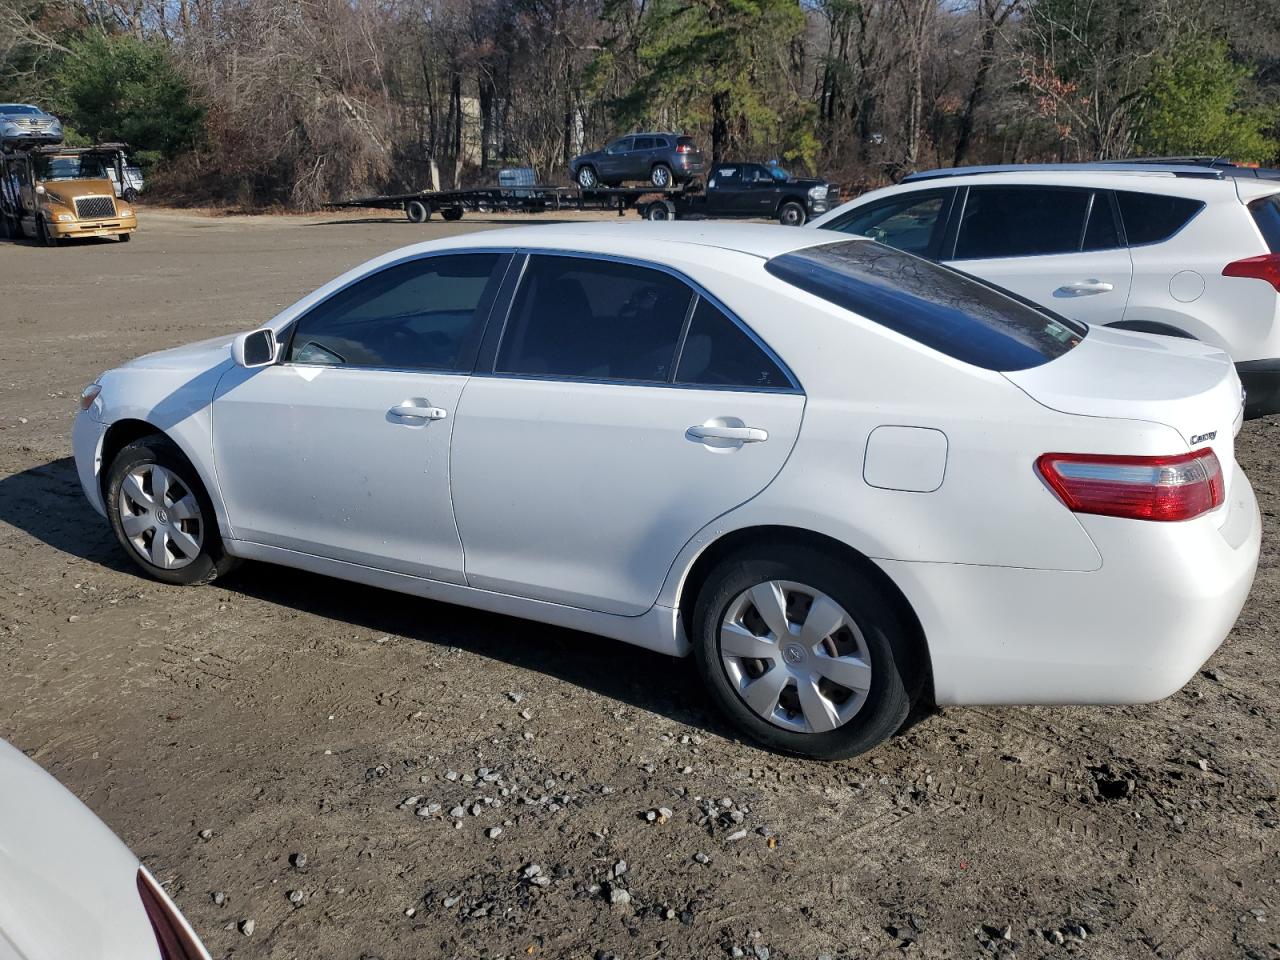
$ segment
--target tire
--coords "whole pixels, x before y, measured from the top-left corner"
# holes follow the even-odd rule
[[[430,208],[424,203],[420,201],[414,200],[405,204],[405,212],[408,219],[414,223],[423,223],[429,220],[431,215]]]
[[[807,221],[807,215],[803,205],[795,201],[787,201],[780,206],[777,217],[780,224],[787,226],[801,226]]]
[[[584,190],[593,190],[600,186],[599,180],[595,169],[589,165],[584,165],[576,171],[575,179],[579,187]]]
[[[464,210],[460,207],[448,208],[442,211],[442,218],[446,221],[453,222],[462,219]]]
[[[47,247],[57,247],[60,239],[49,230],[47,222],[44,217],[39,217],[37,224],[37,237],[41,245]]]
[[[193,467],[176,445],[161,435],[149,435],[124,446],[107,469],[105,499],[109,520],[119,543],[132,560],[151,578],[174,586],[209,583],[233,568],[237,561],[224,552],[212,503]],[[156,494],[157,469],[165,476],[164,490]],[[165,537],[158,550],[155,545],[158,535]]]
[[[9,239],[14,236],[8,215],[0,214],[0,239]]]
[[[673,183],[673,176],[670,166],[660,163],[653,166],[650,173],[650,183],[655,187],[662,189],[671,187]]]
[[[651,221],[665,221],[674,219],[672,212],[668,204],[663,201],[656,201],[651,203],[645,208],[644,215],[645,219]]]
[[[123,193],[123,199],[131,203],[136,202],[139,196],[138,191],[132,187],[127,187]]]
[[[827,761],[857,756],[892,736],[904,723],[923,687],[923,669],[913,635],[879,585],[855,565],[815,548],[783,546],[733,554],[714,567],[696,597],[692,628],[694,658],[712,699],[740,731],[769,749]],[[778,648],[752,597],[787,597],[788,636],[793,638]],[[842,624],[812,644],[799,642],[803,634],[791,634],[790,625],[804,624],[816,608],[824,615],[825,622]],[[800,703],[800,683],[823,677],[821,690],[811,685],[807,701],[821,709],[806,710]],[[734,648],[726,648],[724,637],[740,651],[761,652],[767,659],[735,655]],[[840,686],[829,679],[832,674],[854,685]],[[838,610],[842,617],[825,620],[827,614]],[[812,598],[813,606],[803,607],[806,594]],[[754,685],[770,677],[755,694]]]
[[[122,233],[117,235],[118,239],[121,243],[126,243],[130,241],[132,235],[129,233]]]

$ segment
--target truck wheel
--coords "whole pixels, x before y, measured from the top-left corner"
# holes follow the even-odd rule
[[[664,189],[670,187],[673,179],[672,172],[669,166],[660,163],[655,165],[651,170],[650,181],[653,186]]]
[[[667,202],[663,201],[656,201],[649,204],[644,211],[644,216],[646,220],[655,221],[665,221],[673,219],[672,212]]]
[[[9,239],[13,234],[10,224],[10,218],[6,215],[0,213],[0,239]]]
[[[127,187],[123,193],[123,199],[132,203],[138,199],[139,193],[134,187]]]
[[[593,167],[586,165],[577,170],[576,181],[582,190],[591,190],[599,187],[599,181],[596,172]]]
[[[407,217],[411,222],[418,223],[423,223],[429,220],[431,215],[431,211],[427,205],[420,201],[415,200],[408,202],[405,206],[405,212]]]
[[[55,247],[59,244],[59,239],[49,228],[46,219],[40,216],[37,226],[37,236],[41,245],[48,247]]]
[[[805,209],[800,203],[793,201],[788,201],[780,207],[777,218],[780,224],[788,226],[802,226],[806,221],[807,217]]]
[[[131,233],[122,233],[117,235],[118,239],[122,243],[128,243],[131,239]]]
[[[459,207],[454,208],[448,208],[442,211],[442,216],[445,221],[449,221],[451,222],[460,220],[463,216],[463,208]]]

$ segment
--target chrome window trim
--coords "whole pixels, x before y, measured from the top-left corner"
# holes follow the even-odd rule
[[[517,283],[506,303],[501,323],[502,330],[495,349],[490,369],[475,371],[474,376],[516,379],[637,386],[673,387],[683,389],[711,389],[725,391],[804,395],[804,389],[790,368],[767,343],[721,301],[700,284],[682,272],[668,265],[624,255],[558,248],[521,248],[514,252],[525,257]],[[677,344],[670,376],[666,381],[642,380],[615,378],[594,378],[496,371],[498,357],[513,307],[531,256],[542,255],[595,260],[655,270],[668,274],[685,284],[694,294],[690,301],[695,305],[698,298],[705,299],[722,312],[734,325],[754,342],[778,368],[790,383],[789,387],[766,388],[729,385],[707,386],[673,382],[692,314],[688,313]]]

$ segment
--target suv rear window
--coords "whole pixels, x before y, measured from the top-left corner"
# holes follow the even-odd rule
[[[1191,220],[1204,206],[1203,202],[1187,198],[1127,191],[1116,191],[1116,195],[1129,246],[1162,242],[1177,232]]]
[[[1254,201],[1248,205],[1248,209],[1260,231],[1271,253],[1280,253],[1280,193]]]
[[[1017,371],[1039,366],[1068,352],[1088,333],[1084,325],[1046,314],[956,271],[865,239],[821,245],[785,254],[766,262],[769,273],[803,290],[864,317],[953,358],[991,371]]]

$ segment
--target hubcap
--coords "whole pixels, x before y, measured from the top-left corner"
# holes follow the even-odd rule
[[[143,464],[129,471],[122,484],[119,498],[120,518],[128,542],[143,559],[157,567],[169,570],[182,568],[194,561],[201,551],[203,539],[203,523],[201,511],[193,493],[183,480],[171,471],[157,464]]]
[[[657,186],[666,186],[669,179],[669,173],[665,168],[659,167],[654,170],[652,174],[652,182]]]
[[[787,581],[766,581],[743,592],[729,604],[720,626],[721,665],[743,701],[769,723],[792,732],[817,733],[833,730],[849,721],[865,703],[871,683],[871,661],[865,639],[851,616],[829,596],[803,584]]]

